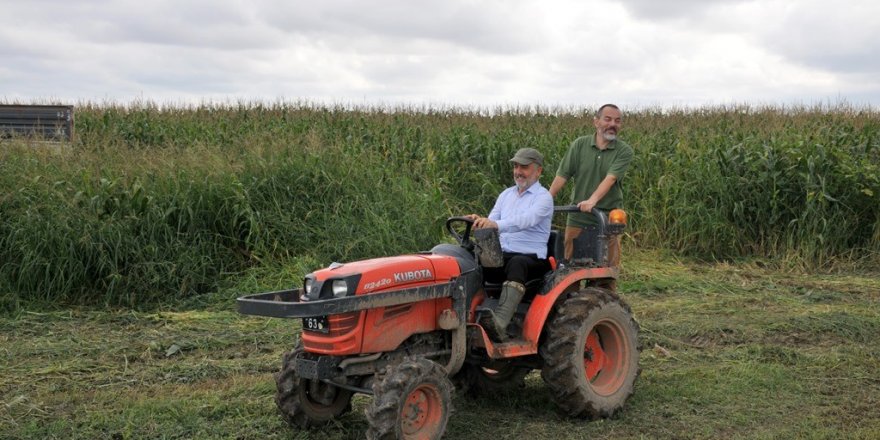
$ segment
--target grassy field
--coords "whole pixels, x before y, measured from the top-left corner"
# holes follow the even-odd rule
[[[297,286],[303,274],[329,263],[428,249],[443,238],[442,222],[448,216],[488,211],[499,190],[510,184],[509,157],[521,146],[537,147],[548,162],[542,182],[547,186],[569,142],[591,130],[589,109],[516,108],[487,111],[419,108],[326,108],[294,103],[161,107],[151,103],[100,105],[86,103],[76,108],[76,142],[57,147],[15,138],[0,143],[0,439],[306,438],[311,439],[359,439],[365,429],[366,397],[356,398],[353,411],[324,429],[292,432],[276,414],[272,374],[295,339],[299,322],[238,316],[233,305],[236,295]],[[637,151],[624,183],[630,220],[621,290],[641,323],[642,372],[633,397],[619,418],[589,423],[561,418],[538,374],[532,374],[522,388],[486,400],[457,396],[447,439],[470,439],[483,432],[498,438],[576,439],[585,438],[739,438],[880,439],[880,176],[880,119],[876,110],[840,107],[787,108],[735,106],[685,110],[643,109],[626,113],[622,135]],[[568,203],[565,191],[556,203]]]
[[[478,433],[496,438],[572,439],[593,438],[623,439],[735,438],[880,439],[880,306],[880,273],[818,275],[768,270],[759,261],[735,265],[697,263],[654,251],[638,251],[626,256],[622,292],[641,324],[642,372],[634,394],[620,418],[589,423],[561,418],[538,374],[530,374],[525,388],[483,400],[457,395],[446,439],[472,439]],[[236,294],[286,287],[292,272],[257,268],[214,294],[193,298],[165,310],[142,312],[88,308],[23,310],[0,320],[0,438],[47,439],[265,438],[359,439],[366,427],[364,396],[355,399],[354,411],[325,428],[304,432],[291,431],[275,412],[272,372],[278,368],[282,352],[292,347],[298,322],[240,316],[233,309]]]

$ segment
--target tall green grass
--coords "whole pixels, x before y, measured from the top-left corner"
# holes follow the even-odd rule
[[[876,112],[845,107],[789,109],[735,107],[706,109],[697,113],[675,112],[657,117],[641,114],[648,126],[634,134],[633,143],[640,149],[631,172],[629,199],[640,226],[637,231],[649,246],[664,247],[695,255],[722,258],[756,255],[773,258],[784,258],[799,266],[812,269],[826,267],[838,260],[868,258],[869,264],[876,263],[880,240],[880,121]]]
[[[314,265],[426,249],[444,238],[442,223],[450,215],[488,211],[498,192],[512,181],[508,160],[516,149],[530,145],[544,152],[547,165],[543,182],[547,186],[563,153],[574,137],[591,132],[591,109],[513,108],[484,111],[463,109],[323,107],[297,103],[209,105],[161,107],[155,104],[101,105],[87,103],[76,107],[76,140],[71,146],[53,147],[20,139],[0,144],[0,297],[6,309],[23,300],[140,306],[216,289],[221,280],[254,266],[306,262]],[[718,259],[758,256],[808,270],[825,270],[844,264],[876,269],[880,257],[880,120],[875,110],[841,107],[781,108],[719,107],[685,110],[647,109],[626,113],[622,135],[637,152],[624,184],[630,220],[629,239],[636,246],[667,248],[686,255]],[[569,203],[566,192],[556,203]]]

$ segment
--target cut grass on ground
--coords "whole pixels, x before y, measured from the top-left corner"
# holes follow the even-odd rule
[[[814,275],[774,272],[748,265],[684,263],[658,253],[643,253],[628,257],[621,289],[641,324],[642,371],[635,393],[619,418],[589,423],[560,416],[537,372],[527,378],[525,390],[514,390],[491,399],[473,399],[457,394],[446,439],[468,439],[487,432],[497,438],[579,439],[584,438],[863,438],[880,438],[880,381],[875,374],[880,363],[880,282],[876,274]],[[63,312],[28,312],[0,320],[0,438],[146,438],[236,438],[359,439],[367,426],[363,413],[369,398],[355,397],[353,411],[326,427],[304,432],[290,430],[275,413],[273,372],[278,368],[282,352],[292,347],[297,321],[240,316],[234,310],[235,291],[229,290],[205,305],[150,313],[77,309]],[[260,284],[248,278],[247,286]]]

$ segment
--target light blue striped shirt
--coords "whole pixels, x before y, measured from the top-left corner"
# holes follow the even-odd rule
[[[500,194],[488,218],[498,223],[502,251],[530,254],[536,254],[538,258],[543,259],[547,258],[547,243],[549,239],[553,209],[553,199],[548,190],[537,181],[520,195],[516,186],[509,187]]]

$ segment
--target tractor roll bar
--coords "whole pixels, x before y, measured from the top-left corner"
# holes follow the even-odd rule
[[[600,231],[604,232],[608,224],[608,219],[607,214],[603,211],[599,209],[594,207],[590,212],[597,218],[600,227]],[[576,205],[564,205],[560,206],[554,206],[554,212],[581,212],[579,207]]]

